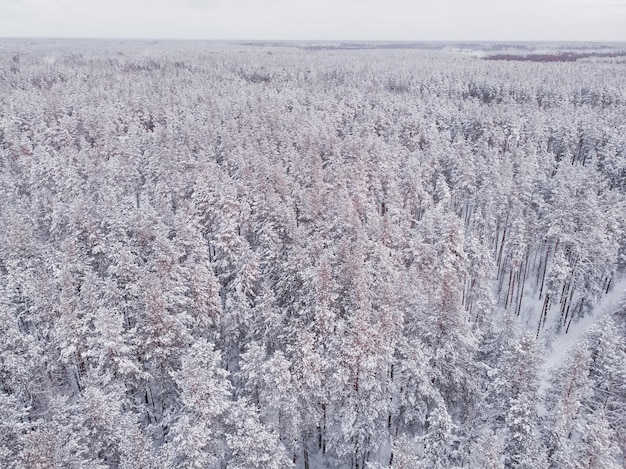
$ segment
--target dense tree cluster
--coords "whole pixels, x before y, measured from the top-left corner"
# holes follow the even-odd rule
[[[28,43],[4,41],[0,47],[0,466],[8,468],[454,468],[623,468],[626,445],[626,305],[597,323],[554,369],[544,372],[542,361],[552,341],[587,314],[615,284],[626,264],[626,65],[620,57],[591,58],[569,63],[484,61],[464,55],[424,50],[329,50],[188,43]]]

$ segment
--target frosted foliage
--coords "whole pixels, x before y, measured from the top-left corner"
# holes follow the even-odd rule
[[[488,433],[481,436],[472,449],[470,460],[470,467],[478,469],[478,468],[491,469],[504,469],[505,467],[503,455],[504,455],[504,443],[496,434]]]
[[[626,465],[626,302],[626,131],[625,50],[616,44],[219,43],[215,42],[19,40],[0,40],[0,468],[214,469],[617,468]]]
[[[246,406],[239,404],[236,408],[233,416],[235,428],[233,432],[226,435],[227,444],[231,454],[230,460],[232,467],[240,469],[252,468],[257,469],[286,469],[292,467],[292,463],[287,456],[286,452],[277,435],[263,426],[253,410]]]
[[[591,469],[598,469],[603,468],[612,469],[616,469],[621,466],[620,461],[621,452],[617,445],[611,428],[603,412],[600,412],[591,416],[590,421],[586,422],[581,430],[582,436],[582,440],[579,450],[579,458],[578,462],[579,466],[587,467]]]
[[[393,442],[392,451],[393,457],[392,461],[393,467],[396,467],[400,469],[406,469],[419,467],[423,460],[420,448],[421,445],[416,441],[402,435]]]
[[[227,378],[229,373],[220,366],[221,352],[213,350],[213,345],[203,340],[198,340],[182,360],[182,369],[174,376],[181,391],[182,402],[193,412],[204,420],[217,419],[228,407],[229,398],[231,391],[231,385]]]
[[[519,468],[543,467],[545,463],[545,451],[540,436],[538,410],[539,389],[538,368],[540,358],[537,344],[530,334],[524,334],[517,341],[507,356],[508,374],[511,385],[508,395],[507,409],[505,414],[506,434],[505,440],[506,462],[510,467]]]
[[[170,463],[176,467],[180,466],[191,467],[218,467],[225,458],[225,446],[224,435],[226,414],[231,407],[230,398],[232,387],[227,378],[229,373],[220,366],[221,353],[213,349],[213,345],[200,338],[182,360],[182,369],[174,375],[180,390],[181,402],[187,410],[174,424],[172,430],[172,440],[166,447]]]
[[[453,426],[452,422],[445,408],[435,408],[428,417],[428,429],[424,439],[424,456],[419,467],[442,469],[450,466],[453,460],[453,452],[451,447]]]

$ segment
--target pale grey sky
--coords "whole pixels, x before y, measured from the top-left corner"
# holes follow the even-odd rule
[[[626,41],[626,0],[0,0],[0,37],[95,37],[138,38],[241,39],[388,40],[545,40]]]

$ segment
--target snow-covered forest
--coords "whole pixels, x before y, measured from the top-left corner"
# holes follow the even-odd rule
[[[210,469],[551,468],[620,469],[626,452],[626,304],[621,302],[626,266],[626,57],[590,54],[570,61],[488,60],[462,50],[291,45],[4,40],[0,45],[0,464],[4,468],[206,468]]]

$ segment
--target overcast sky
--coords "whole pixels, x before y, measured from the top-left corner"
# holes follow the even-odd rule
[[[547,40],[626,41],[626,0],[0,0],[0,37],[75,37],[241,39],[385,40]]]

